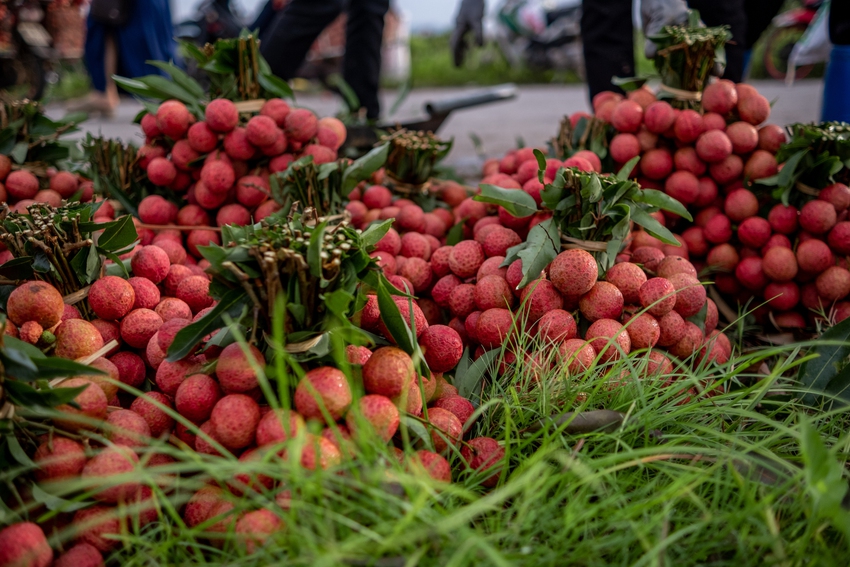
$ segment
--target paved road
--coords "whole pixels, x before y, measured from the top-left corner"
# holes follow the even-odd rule
[[[472,139],[473,134],[481,140],[483,153],[488,157],[500,156],[513,147],[520,138],[528,145],[542,145],[556,134],[559,122],[563,115],[589,108],[583,85],[554,86],[521,86],[517,98],[512,100],[455,112],[444,124],[439,133],[445,137],[454,137],[455,143],[447,163],[456,167],[466,175],[473,175],[480,163]],[[818,80],[801,81],[790,87],[776,81],[759,81],[753,83],[760,92],[775,103],[769,121],[781,125],[819,120],[821,102],[822,82]],[[132,99],[125,99],[112,119],[93,118],[82,126],[87,131],[141,143],[142,137],[137,126],[130,123],[142,106]],[[420,89],[411,92],[392,117],[401,120],[424,116],[424,103],[478,90],[477,86],[466,88]],[[297,96],[297,103],[312,109],[321,115],[331,115],[339,110],[339,101],[332,94],[302,94]],[[384,92],[383,97],[385,110],[391,108],[397,97],[396,92]],[[63,109],[59,106],[50,109],[51,115],[62,115]]]

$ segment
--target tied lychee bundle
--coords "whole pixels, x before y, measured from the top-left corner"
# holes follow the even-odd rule
[[[389,151],[386,162],[386,172],[391,182],[390,187],[397,192],[403,195],[427,194],[427,189],[426,185],[435,173],[436,168],[441,160],[451,151],[453,141],[444,141],[435,136],[433,132],[418,131],[414,132],[401,128],[381,137],[380,144],[389,144]]]
[[[210,246],[202,251],[210,264],[208,270],[213,276],[212,293],[219,304],[196,324],[180,332],[173,350],[169,351],[169,360],[180,360],[192,351],[205,336],[225,325],[223,314],[237,315],[244,306],[246,314],[243,323],[258,340],[265,336],[271,336],[273,315],[281,306],[290,314],[286,319],[284,340],[292,352],[303,354],[316,345],[322,334],[347,326],[354,299],[363,281],[376,276],[377,266],[367,254],[388,228],[390,223],[381,223],[362,233],[354,229],[346,217],[320,218],[311,208],[303,211],[294,208],[287,217],[281,213],[252,226],[226,228],[224,247]]]
[[[699,12],[690,10],[687,25],[670,25],[663,27],[657,35],[647,37],[657,46],[653,64],[661,78],[661,91],[665,98],[671,98],[676,108],[699,108],[700,94],[708,83],[709,75],[714,72],[721,72],[725,64],[725,44],[731,37],[728,26],[708,27],[700,26]]]
[[[0,154],[0,203],[6,203],[18,212],[25,212],[27,207],[35,202],[57,207],[65,200],[72,199],[86,201],[92,200],[93,186],[91,182],[72,172],[56,170],[60,163],[69,156],[69,147],[61,142],[60,137],[77,130],[77,124],[86,118],[84,114],[70,114],[59,120],[55,121],[45,116],[41,104],[33,101],[8,101],[4,99],[0,111],[0,139],[4,140],[5,149]]]
[[[37,203],[29,205],[25,213],[12,212],[5,203],[0,206],[0,240],[7,249],[0,254],[7,256],[3,268],[5,278],[15,281],[38,279],[50,283],[70,305],[79,304],[78,311],[88,320],[93,317],[86,302],[80,302],[85,296],[85,290],[102,275],[106,258],[118,260],[133,249],[137,236],[131,217],[126,216],[113,221],[102,210],[110,205],[106,202],[94,203],[70,203],[57,208]],[[126,273],[123,263],[119,262],[113,267]]]

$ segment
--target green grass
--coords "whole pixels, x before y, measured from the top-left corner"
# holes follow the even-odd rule
[[[581,82],[575,73],[532,69],[526,66],[511,66],[504,57],[495,43],[489,42],[482,48],[476,48],[469,51],[465,63],[460,67],[454,66],[450,49],[448,33],[437,35],[415,35],[410,38],[411,60],[411,74],[413,86],[418,87],[469,85],[492,85],[509,82],[522,84],[555,83],[559,84]]]
[[[645,357],[639,352],[570,379],[562,366],[536,375],[530,363],[478,384],[468,374],[455,382],[480,404],[476,422],[467,438],[490,435],[504,444],[507,463],[494,490],[481,488],[482,475],[463,469],[457,449],[449,455],[455,474],[453,485],[442,485],[404,469],[383,443],[367,439],[357,445],[358,456],[333,471],[310,473],[271,452],[264,461],[246,462],[185,452],[169,444],[152,446],[148,452],[168,453],[176,463],[131,476],[151,486],[160,519],[141,527],[133,519],[133,510],[123,508],[127,527],[109,561],[116,565],[184,564],[295,565],[589,565],[846,565],[850,557],[850,515],[840,504],[846,492],[850,415],[845,407],[806,408],[795,401],[796,388],[792,380],[804,345],[756,350],[722,367],[680,364],[672,376],[643,378]],[[237,513],[264,507],[279,515],[287,526],[251,557],[230,537],[204,538],[208,524],[189,529],[180,518],[180,508],[199,487],[212,484],[226,487],[236,473],[267,476],[293,493],[290,509],[275,504],[276,490],[249,492],[244,498],[231,497]],[[92,490],[105,484],[74,481],[49,489],[57,497],[38,496],[48,506],[7,504],[7,522],[10,508],[40,523],[89,498]],[[548,418],[567,412],[606,408],[626,414],[625,422],[613,431],[572,434],[568,423],[559,424]],[[402,432],[405,446],[426,444],[416,420],[407,419]],[[3,485],[25,491],[24,466],[0,474]],[[301,435],[284,446],[295,463],[306,439]],[[79,526],[60,523],[53,542],[68,540]],[[262,380],[266,386],[289,383],[285,375]],[[763,361],[770,367],[766,376],[752,373]],[[178,475],[163,481],[162,472]],[[33,438],[40,430],[22,432]]]

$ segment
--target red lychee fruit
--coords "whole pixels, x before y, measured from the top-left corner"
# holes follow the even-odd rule
[[[228,394],[220,399],[213,408],[210,417],[210,422],[215,437],[222,445],[231,450],[244,448],[253,443],[260,418],[260,409],[256,401],[244,394]]]
[[[0,565],[11,567],[50,567],[53,563],[53,552],[41,528],[36,524],[29,522],[18,522],[5,527],[0,533]]]
[[[55,417],[54,422],[59,426],[74,431],[82,429],[95,429],[99,426],[91,422],[105,420],[107,413],[107,399],[103,390],[90,380],[82,378],[71,378],[61,383],[60,388],[85,388],[73,400],[77,407],[66,404],[60,405],[56,409],[64,414],[60,417]]]
[[[644,153],[639,164],[639,167],[643,175],[652,180],[661,180],[666,178],[672,170],[673,166],[673,161],[672,156],[668,150],[664,148],[656,148]]]
[[[757,126],[768,119],[770,112],[770,103],[765,97],[757,93],[753,93],[740,97],[737,105],[738,113],[742,120]]]
[[[433,372],[447,372],[453,369],[461,359],[463,352],[463,343],[459,334],[452,328],[442,325],[433,325],[428,327],[419,338],[419,344],[429,368]]]
[[[722,115],[730,113],[735,107],[738,101],[738,96],[733,82],[726,80],[719,80],[707,86],[703,92],[701,101],[704,112],[715,112]]]
[[[563,341],[577,337],[578,333],[577,325],[572,315],[568,312],[561,309],[555,309],[548,312],[541,317],[538,323],[537,329],[538,337],[545,342],[555,344],[561,344]]]
[[[75,360],[86,357],[98,351],[104,345],[102,337],[96,328],[89,322],[81,319],[71,319],[61,323],[56,331],[55,355],[64,358]]]
[[[731,192],[727,197],[724,206],[725,215],[732,221],[739,222],[749,217],[755,216],[758,211],[758,199],[752,192],[746,189],[738,189]]]
[[[709,168],[709,172],[712,178],[719,184],[726,184],[731,183],[737,179],[742,175],[744,165],[742,159],[737,154],[733,154],[718,162],[710,164]]]
[[[414,376],[414,370],[413,363],[409,355],[397,347],[383,347],[376,350],[363,367],[362,371],[364,387],[368,393],[381,395],[392,398],[401,394]],[[436,336],[445,337],[444,333]]]
[[[216,381],[209,376],[202,374],[195,374],[185,379],[179,386],[175,394],[174,403],[178,412],[187,419],[195,423],[202,423],[209,419],[214,406],[222,397],[221,389]]]
[[[830,202],[819,200],[812,200],[803,205],[800,211],[799,224],[802,229],[814,235],[821,235],[826,233],[835,226],[837,219],[837,215],[836,210]]]
[[[639,296],[641,305],[646,308],[648,312],[656,317],[662,317],[667,313],[673,309],[676,303],[675,288],[668,279],[660,277],[656,277],[650,279],[639,288]]]
[[[130,410],[121,409],[113,411],[109,414],[103,428],[105,436],[109,441],[115,445],[130,447],[141,447],[147,445],[150,441],[151,434],[149,426],[146,420],[141,416]]]
[[[145,420],[148,425],[151,437],[155,438],[159,438],[164,434],[170,431],[174,426],[174,419],[166,413],[164,409],[158,406],[163,406],[169,409],[173,409],[171,400],[165,395],[159,392],[152,391],[145,393],[134,400],[130,406],[130,410],[138,414]]]
[[[676,302],[674,309],[685,318],[690,317],[697,314],[705,304],[706,300],[706,290],[696,277],[689,274],[681,273],[670,275],[668,280],[674,287],[677,291],[676,296]]]
[[[502,308],[493,308],[482,312],[476,323],[475,335],[480,343],[484,348],[493,348],[500,347],[510,336],[513,325],[513,315],[510,310]]]
[[[318,130],[318,121],[315,115],[310,110],[304,109],[293,109],[286,115],[284,124],[287,137],[294,141],[303,143],[307,142],[315,136]]]
[[[327,367],[320,367],[307,372],[298,384],[295,393],[294,400],[297,411],[306,419],[315,419],[325,421],[323,410],[327,412],[332,420],[337,420],[344,416],[352,401],[351,389],[345,374],[335,368]],[[363,370],[365,386],[366,366]],[[370,358],[370,362],[379,351],[384,349],[380,349]]]
[[[178,140],[184,137],[188,130],[191,116],[187,108],[182,102],[175,100],[168,100],[160,104],[156,114],[156,125],[160,132],[164,134],[173,140]]]
[[[733,145],[727,134],[719,130],[710,130],[700,135],[696,143],[696,151],[700,158],[709,163],[713,163],[721,161],[733,153]]]
[[[793,280],[796,276],[798,272],[798,266],[795,253],[790,248],[780,247],[774,247],[767,251],[764,255],[762,263],[762,268],[766,276],[772,280],[778,282],[785,282]]]
[[[837,266],[831,266],[822,272],[817,278],[815,282],[818,294],[825,302],[831,302],[843,299],[850,293],[850,271],[843,267]]]
[[[247,356],[239,343],[233,343],[223,348],[216,365],[216,375],[222,387],[229,392],[248,392],[258,387],[258,381],[254,366],[264,369],[266,362],[263,355],[254,345],[248,345],[249,354]],[[254,361],[252,365],[248,358],[249,355]]]
[[[296,436],[305,426],[304,418],[295,411],[280,409],[270,411],[263,415],[257,427],[256,438],[257,445],[261,447],[281,443]]]
[[[501,472],[502,464],[505,454],[504,450],[495,439],[487,437],[478,437],[468,440],[461,449],[461,454],[463,458],[467,463],[469,467],[478,473],[492,472],[493,474],[481,481],[482,486],[491,488],[497,485]]]
[[[676,115],[673,108],[669,103],[662,101],[656,101],[647,106],[644,112],[644,124],[650,132],[657,134],[661,134],[668,131],[673,125],[676,119]]]
[[[361,429],[361,425],[367,425],[383,442],[388,442],[397,431],[400,421],[398,410],[391,400],[384,395],[365,395],[349,410],[346,419],[346,424],[351,433],[356,436]]]
[[[6,307],[6,315],[14,324],[19,326],[29,321],[35,321],[44,328],[50,328],[60,321],[65,308],[61,293],[48,283],[39,281],[29,281],[17,286],[9,295]]]
[[[78,190],[78,180],[75,174],[65,171],[59,171],[50,180],[50,188],[61,196],[62,199],[70,199]]]
[[[40,444],[33,455],[33,460],[38,467],[34,476],[41,482],[50,482],[73,478],[79,475],[88,459],[82,444],[70,439],[56,435],[47,439]]]
[[[231,131],[236,127],[239,118],[237,106],[231,101],[226,99],[214,99],[206,106],[205,113],[205,120],[210,129],[215,132],[224,133]]]
[[[90,306],[96,315],[102,319],[109,320],[117,320],[122,318],[132,309],[135,302],[135,293],[133,287],[125,280],[116,276],[106,276],[96,281],[91,285],[88,298]]]
[[[428,410],[428,424],[425,425],[429,429],[433,445],[436,452],[441,454],[447,451],[449,444],[453,445],[457,443],[462,436],[463,428],[461,421],[454,414],[447,410],[435,407]]]
[[[528,284],[522,291],[520,295],[521,310],[518,314],[523,321],[525,325],[530,326],[536,323],[540,318],[551,310],[560,309],[563,307],[563,298],[551,281],[543,279],[538,279]]]
[[[560,253],[551,263],[549,267],[549,278],[558,290],[566,296],[580,296],[591,290],[596,282],[598,275],[598,266],[593,256],[584,250],[572,249]]]
[[[474,276],[485,259],[485,254],[481,245],[476,241],[464,240],[453,246],[452,250],[449,257],[449,264],[451,269],[454,274],[461,278],[468,278]]]
[[[735,275],[741,285],[752,291],[757,291],[762,289],[768,284],[768,280],[763,270],[762,263],[762,259],[758,257],[748,257],[741,260],[735,270]]]
[[[815,239],[811,239],[800,243],[797,248],[796,254],[798,267],[803,271],[812,274],[819,274],[835,263],[834,255],[827,244],[821,240]]]
[[[670,353],[682,359],[686,359],[699,350],[704,343],[705,337],[702,331],[699,327],[690,321],[686,321],[684,333],[681,339],[674,345],[669,348]]]
[[[92,488],[99,487],[98,491],[93,494],[94,498],[104,503],[113,504],[123,501],[127,501],[137,494],[140,488],[140,483],[130,480],[117,484],[109,480],[111,476],[126,475],[134,472],[139,461],[137,456],[129,447],[114,445],[106,448],[90,459],[83,469],[81,479],[92,481]]]
[[[104,567],[104,562],[103,557],[100,551],[93,544],[83,542],[75,545],[58,557],[52,567]]]
[[[144,348],[163,323],[162,319],[156,312],[149,309],[135,309],[122,319],[120,327],[122,339],[130,346],[136,348]]]
[[[630,318],[625,326],[631,341],[631,347],[634,349],[648,349],[654,347],[657,343],[660,337],[661,332],[659,323],[655,317],[648,313],[642,313]]]
[[[599,281],[586,293],[581,298],[579,304],[580,309],[583,316],[592,322],[602,319],[618,319],[623,311],[624,301],[623,295],[617,287],[609,282]]]
[[[131,267],[135,276],[147,278],[154,283],[160,283],[167,275],[171,263],[167,253],[162,249],[156,246],[151,245],[149,246],[144,246],[135,253],[131,260]]]

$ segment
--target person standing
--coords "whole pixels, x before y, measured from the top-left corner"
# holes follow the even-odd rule
[[[632,10],[634,0],[582,0],[581,32],[583,44],[587,82],[591,98],[600,92],[608,90],[623,91],[611,83],[612,77],[632,77],[636,75]],[[645,36],[656,34],[666,25],[686,23],[688,8],[699,10],[702,21],[709,26],[729,25],[733,38],[726,48],[727,63],[723,76],[740,83],[744,68],[745,37],[747,30],[747,22],[743,0],[676,0],[640,0],[641,17]],[[478,45],[482,45],[481,20],[484,13],[484,0],[462,0],[451,40],[455,64],[461,66],[470,34]],[[654,44],[647,39],[645,49],[647,57],[654,57]]]
[[[320,33],[344,11],[347,15],[345,52],[343,60],[342,76],[359,99],[360,106],[365,108],[367,119],[374,120],[380,116],[380,105],[378,96],[381,62],[381,47],[383,36],[384,18],[389,8],[390,0],[291,0],[274,18],[262,34],[260,50],[274,74],[286,80],[292,79],[303,62],[311,46]]]
[[[169,0],[92,0],[88,18],[84,60],[91,79],[93,90],[83,99],[69,105],[73,109],[100,113],[111,117],[119,103],[118,89],[111,77],[116,74],[132,78],[152,74],[163,74],[160,70],[147,64],[147,60],[172,61],[175,57],[176,49]]]

